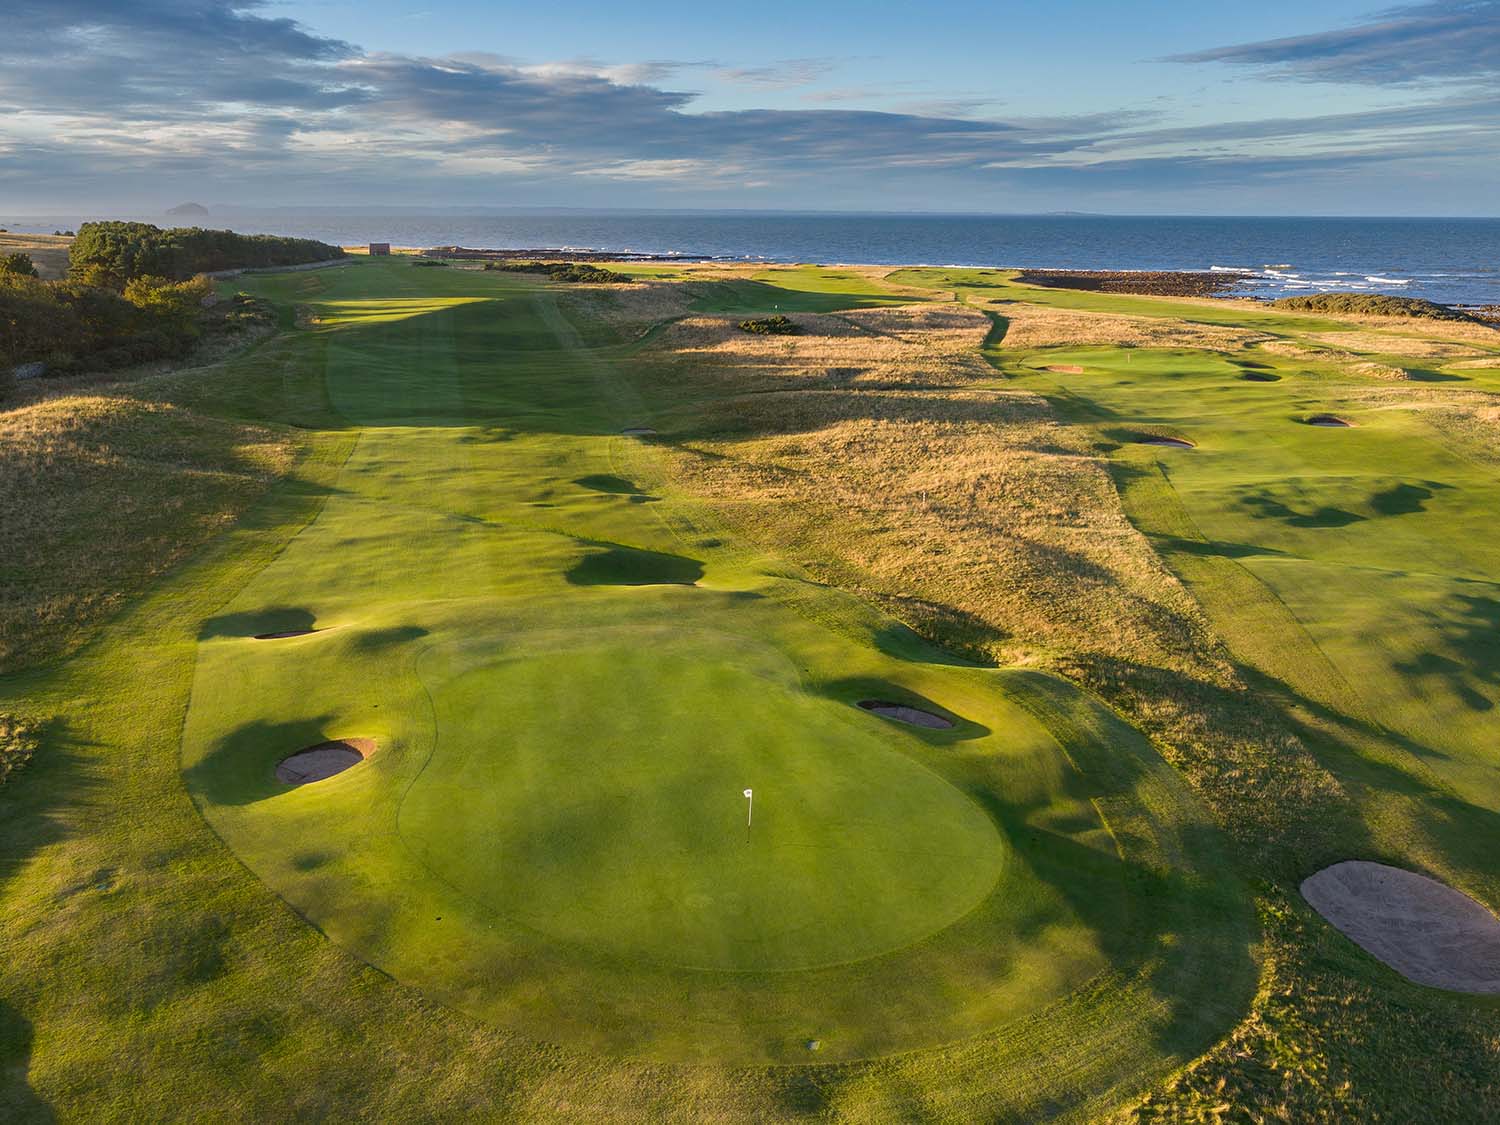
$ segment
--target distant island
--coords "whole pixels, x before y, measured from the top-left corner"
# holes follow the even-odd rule
[[[207,207],[196,202],[184,202],[168,209],[165,214],[169,216],[180,217],[184,216],[199,217],[207,217],[210,213]]]

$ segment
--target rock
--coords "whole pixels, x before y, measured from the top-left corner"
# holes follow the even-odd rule
[[[46,364],[41,360],[16,366],[13,370],[13,376],[17,379],[27,379],[39,377],[46,373]]]

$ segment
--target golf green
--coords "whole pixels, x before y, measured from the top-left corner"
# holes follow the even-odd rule
[[[998,876],[1004,848],[992,822],[954,787],[873,737],[869,721],[836,701],[807,697],[779,652],[711,635],[666,640],[645,648],[628,636],[606,644],[499,655],[464,644],[455,675],[429,682],[440,733],[433,755],[401,805],[400,830],[407,843],[437,875],[494,911],[507,913],[544,934],[615,953],[694,967],[788,969],[855,959],[899,948],[959,918],[986,896]],[[818,736],[767,739],[765,732],[800,728]],[[642,686],[666,680],[673,690],[656,696]],[[758,810],[741,795],[746,787],[760,800]]]

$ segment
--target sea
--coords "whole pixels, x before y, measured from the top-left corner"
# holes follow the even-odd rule
[[[696,256],[739,261],[1128,270],[1206,270],[1248,273],[1235,294],[1263,297],[1334,291],[1391,293],[1462,305],[1500,305],[1500,219],[1457,218],[1191,217],[1094,215],[889,214],[716,211],[600,211],[536,209],[310,210],[211,207],[209,217],[66,214],[9,218],[0,208],[0,226],[15,231],[71,230],[90,218],[131,218],[163,225],[195,225],[309,237],[344,245],[379,241],[401,246],[459,245],[486,248],[542,248]]]

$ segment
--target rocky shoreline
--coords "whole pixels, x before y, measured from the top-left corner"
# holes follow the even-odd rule
[[[1117,271],[1030,269],[1021,271],[1016,280],[1022,283],[1046,287],[1138,295],[1203,297],[1218,296],[1238,287],[1243,282],[1254,278],[1255,274],[1223,271]]]

